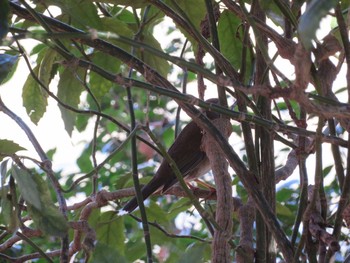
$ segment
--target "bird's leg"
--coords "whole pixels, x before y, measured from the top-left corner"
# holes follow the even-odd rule
[[[215,187],[210,184],[203,181],[199,179],[195,179],[194,181],[199,185],[210,190],[215,192],[216,191]]]
[[[208,189],[210,192],[206,198],[204,199],[208,199],[213,196],[216,196],[216,188],[214,186],[199,179],[196,179],[195,182],[199,185],[203,187]]]

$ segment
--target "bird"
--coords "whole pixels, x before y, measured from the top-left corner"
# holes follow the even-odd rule
[[[184,127],[168,150],[169,155],[174,161],[182,174],[185,181],[188,182],[194,180],[210,171],[211,169],[209,160],[205,152],[201,148],[203,133],[203,131],[193,120]],[[159,168],[153,177],[141,190],[143,201],[149,197],[149,196],[158,191],[164,193],[178,182],[177,178],[167,161],[164,158]],[[135,196],[121,209],[127,213],[132,213],[138,206],[137,200]],[[219,114],[209,110],[202,112],[211,120],[221,117]],[[207,103],[218,104],[220,100],[214,98],[206,100]]]

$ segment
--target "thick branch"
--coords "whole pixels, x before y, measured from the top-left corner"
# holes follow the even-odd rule
[[[216,221],[221,229],[215,229],[212,247],[213,254],[212,255],[212,262],[229,262],[231,261],[229,240],[231,239],[232,231],[232,212],[233,208],[231,200],[232,196],[231,178],[228,172],[228,165],[224,155],[213,137],[204,133],[202,144],[209,159],[214,176],[217,195],[217,202]],[[232,132],[229,120],[221,118],[213,120],[214,124],[227,139]]]

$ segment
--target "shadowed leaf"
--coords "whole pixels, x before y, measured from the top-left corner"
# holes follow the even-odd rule
[[[48,104],[47,100],[48,94],[41,88],[36,79],[34,79],[32,75],[29,75],[23,87],[22,95],[23,101],[23,105],[26,109],[26,111],[31,120],[34,124],[38,124],[39,121],[43,116],[46,111],[46,108]],[[34,75],[38,76],[39,67],[38,66],[33,69]]]
[[[23,197],[23,199],[34,207],[41,211],[42,207],[43,209],[39,189],[37,183],[34,179],[34,176],[25,169],[22,169],[15,165],[12,168],[12,174],[16,181],[20,192]]]
[[[312,41],[316,36],[316,32],[321,20],[327,13],[331,9],[335,7],[338,1],[334,0],[312,0],[309,4],[305,13],[301,16],[300,21],[298,28],[299,35],[302,42],[305,48],[310,49],[312,46]]]
[[[58,85],[58,89],[57,96],[63,103],[73,107],[73,108],[77,108],[80,101],[80,95],[83,90],[82,85],[78,78],[81,75],[74,74],[70,68],[66,68],[60,75],[60,79]],[[76,113],[70,110],[60,106],[61,115],[64,122],[65,128],[68,134],[71,136],[75,124],[76,118]]]
[[[9,4],[7,0],[1,0],[0,3],[0,40],[6,36],[8,32],[8,20],[9,8]]]
[[[16,68],[16,67],[18,60],[18,56],[14,56],[6,54],[0,54],[0,84],[3,84],[8,81],[10,76],[12,76]]]

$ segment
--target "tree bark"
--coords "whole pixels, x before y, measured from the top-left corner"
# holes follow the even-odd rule
[[[233,211],[231,177],[228,171],[228,163],[223,153],[213,137],[207,134],[204,134],[202,144],[210,161],[212,170],[213,171],[217,194],[217,200],[216,221],[219,225],[219,229],[216,229],[214,233],[214,237],[212,245],[212,263],[218,263],[231,262],[231,251],[229,243],[232,235],[232,215]],[[232,131],[231,129],[230,122],[226,119],[221,118],[219,119],[213,120],[214,125],[228,138]]]

